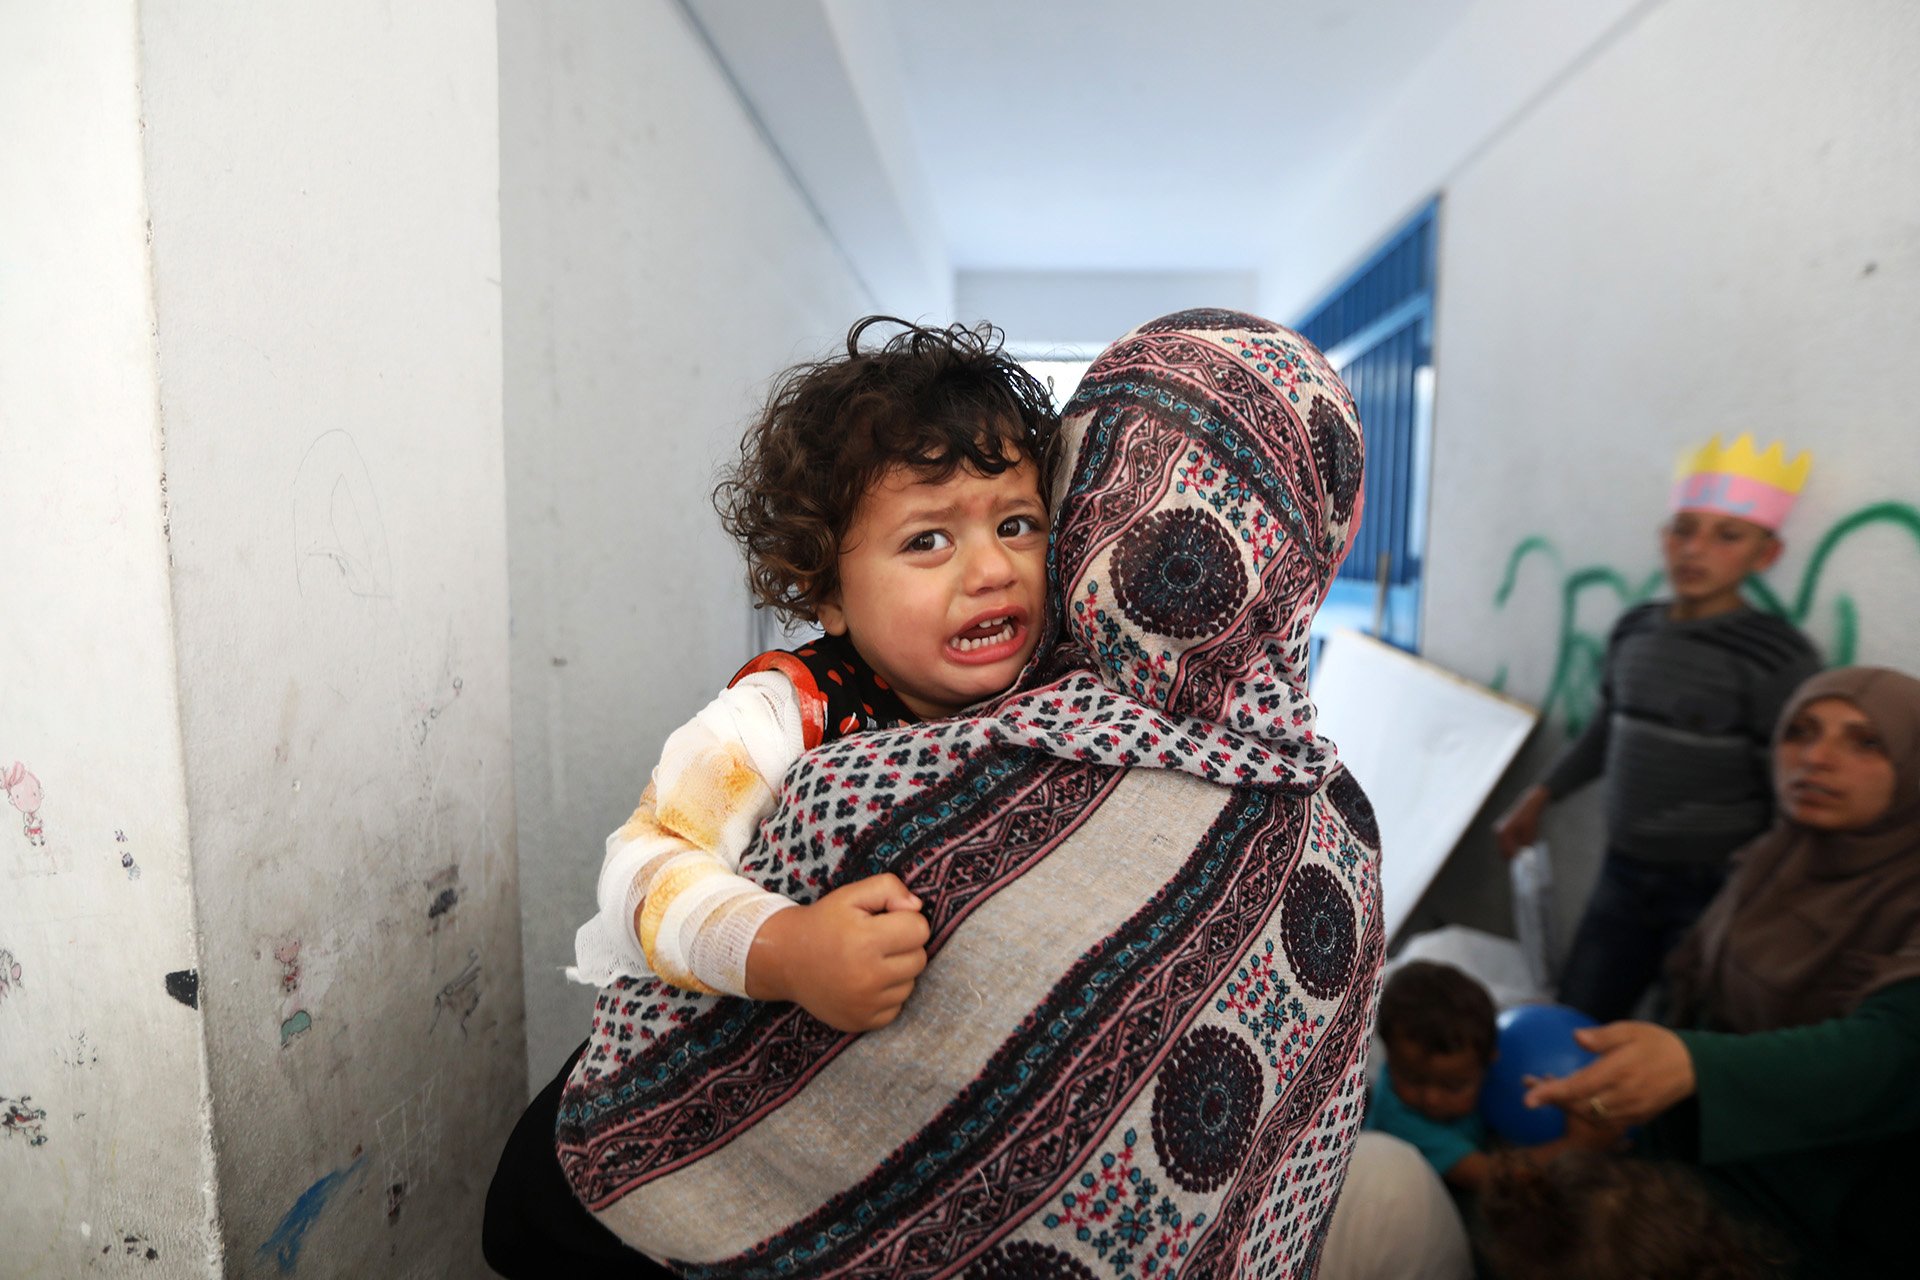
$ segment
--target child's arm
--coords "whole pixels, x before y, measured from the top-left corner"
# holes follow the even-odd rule
[[[925,941],[917,902],[894,877],[878,877],[843,889],[804,909],[736,873],[742,854],[774,802],[774,787],[808,744],[798,695],[784,675],[765,671],[740,679],[669,739],[652,781],[630,820],[609,838],[598,890],[600,914],[576,935],[577,979],[602,984],[617,976],[653,974],[683,989],[794,1000],[839,1029],[862,1030],[891,1020],[913,984],[916,927]],[[780,966],[768,974],[761,959],[750,982],[747,959],[762,952],[761,935],[778,916],[798,914],[773,932]],[[912,913],[914,919],[891,922],[876,919],[872,911]],[[852,893],[883,880],[877,892]]]
[[[746,961],[746,987],[752,999],[791,1000],[836,1029],[852,1032],[878,1029],[896,1019],[926,963],[925,945],[930,933],[919,901],[896,876],[885,873],[841,887],[814,903],[770,916],[759,928]]]
[[[1554,801],[1600,776],[1603,770],[1609,735],[1610,712],[1603,696],[1585,730],[1566,748],[1545,777],[1525,791],[1495,824],[1496,841],[1503,856],[1511,860],[1537,839],[1539,822]]]
[[[1564,748],[1542,779],[1523,793],[1495,823],[1494,832],[1498,850],[1509,861],[1537,840],[1540,821],[1551,804],[1588,784],[1603,774],[1610,733],[1612,690],[1612,659],[1622,634],[1639,615],[1637,610],[1621,619],[1610,635],[1594,706],[1583,732]]]
[[[683,989],[745,995],[745,957],[761,924],[794,903],[738,875],[739,862],[759,823],[774,807],[774,787],[809,744],[797,691],[784,676],[766,672],[736,681],[666,740],[659,762],[631,818],[609,837],[598,886],[598,937],[616,975],[655,975]],[[588,931],[582,930],[577,946],[587,971]],[[605,977],[601,972],[586,972],[587,981]]]
[[[1443,1180],[1456,1185],[1455,1172],[1463,1167],[1474,1168],[1473,1162],[1486,1159],[1478,1149],[1476,1136],[1460,1124],[1433,1120],[1399,1101],[1388,1073],[1384,1071],[1373,1089],[1364,1125],[1411,1144]]]
[[[1545,1167],[1561,1154],[1574,1150],[1609,1151],[1619,1147],[1624,1137],[1621,1130],[1602,1124],[1575,1110],[1568,1110],[1566,1135],[1553,1141],[1504,1151],[1499,1157],[1487,1152],[1478,1151],[1463,1157],[1445,1172],[1444,1179],[1450,1186],[1464,1191],[1479,1192],[1485,1188],[1500,1159],[1523,1159],[1538,1167]]]

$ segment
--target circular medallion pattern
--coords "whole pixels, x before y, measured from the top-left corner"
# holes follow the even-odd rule
[[[1218,633],[1238,609],[1247,592],[1247,578],[1238,549],[1228,531],[1211,515],[1191,507],[1155,513],[1123,536],[1111,562],[1116,600],[1128,618],[1147,632],[1188,640]]]
[[[1328,798],[1354,835],[1367,844],[1377,849],[1380,842],[1377,820],[1371,802],[1353,775],[1344,768],[1340,768],[1328,782]]]
[[[1314,463],[1325,491],[1328,507],[1323,516],[1329,525],[1344,527],[1352,517],[1363,474],[1360,448],[1339,410],[1325,397],[1316,395],[1309,409],[1308,422]]]
[[[1355,919],[1353,906],[1334,874],[1323,865],[1309,864],[1297,866],[1284,892],[1281,914],[1281,933],[1286,956],[1302,988],[1310,995],[1324,1000],[1344,992],[1350,976],[1355,952]]]
[[[1048,1245],[1024,1241],[1000,1244],[976,1261],[966,1272],[967,1280],[1096,1280],[1094,1273],[1070,1256]]]
[[[1189,1192],[1208,1192],[1219,1188],[1238,1170],[1252,1139],[1262,1097],[1261,1067],[1250,1046],[1238,1036],[1219,1026],[1200,1026],[1189,1033],[1175,1047],[1160,1072],[1153,1103],[1152,1128],[1156,1153],[1174,1181]]]

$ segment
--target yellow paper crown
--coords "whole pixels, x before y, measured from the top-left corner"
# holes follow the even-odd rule
[[[1757,452],[1751,434],[1741,434],[1730,448],[1723,448],[1718,434],[1696,451],[1683,456],[1676,472],[1677,479],[1698,474],[1732,474],[1763,483],[1790,494],[1798,494],[1804,486],[1812,465],[1811,452],[1803,450],[1791,463],[1787,461],[1783,444],[1777,441],[1770,445],[1764,453]]]

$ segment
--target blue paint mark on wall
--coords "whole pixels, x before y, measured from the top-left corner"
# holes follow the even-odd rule
[[[361,1173],[368,1157],[363,1155],[345,1170],[336,1170],[319,1179],[302,1194],[284,1216],[273,1234],[256,1252],[262,1260],[272,1255],[281,1274],[290,1274],[295,1270],[308,1232],[328,1205],[335,1193]]]
[[[312,1022],[310,1014],[303,1009],[297,1011],[282,1023],[280,1031],[281,1046],[284,1048],[295,1036],[311,1029]]]

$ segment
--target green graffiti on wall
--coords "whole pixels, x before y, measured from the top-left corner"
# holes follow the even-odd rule
[[[1564,716],[1569,732],[1578,733],[1590,717],[1597,700],[1606,642],[1606,629],[1588,630],[1582,627],[1583,606],[1590,617],[1603,612],[1608,620],[1652,596],[1665,576],[1658,569],[1638,579],[1605,565],[1591,565],[1568,571],[1558,550],[1548,539],[1536,535],[1523,539],[1511,553],[1493,604],[1503,611],[1517,585],[1523,566],[1536,559],[1545,561],[1559,577],[1557,649],[1542,712]],[[1906,531],[1920,551],[1920,510],[1904,503],[1884,502],[1867,506],[1840,519],[1821,535],[1790,597],[1780,594],[1762,577],[1751,577],[1745,585],[1755,605],[1787,619],[1813,635],[1831,665],[1847,665],[1856,660],[1859,610],[1852,595],[1842,590],[1832,598],[1830,628],[1814,615],[1822,577],[1834,552],[1852,536],[1878,525]],[[1492,682],[1495,689],[1504,688],[1508,670],[1503,664]],[[1596,600],[1611,608],[1597,608],[1588,602]]]

